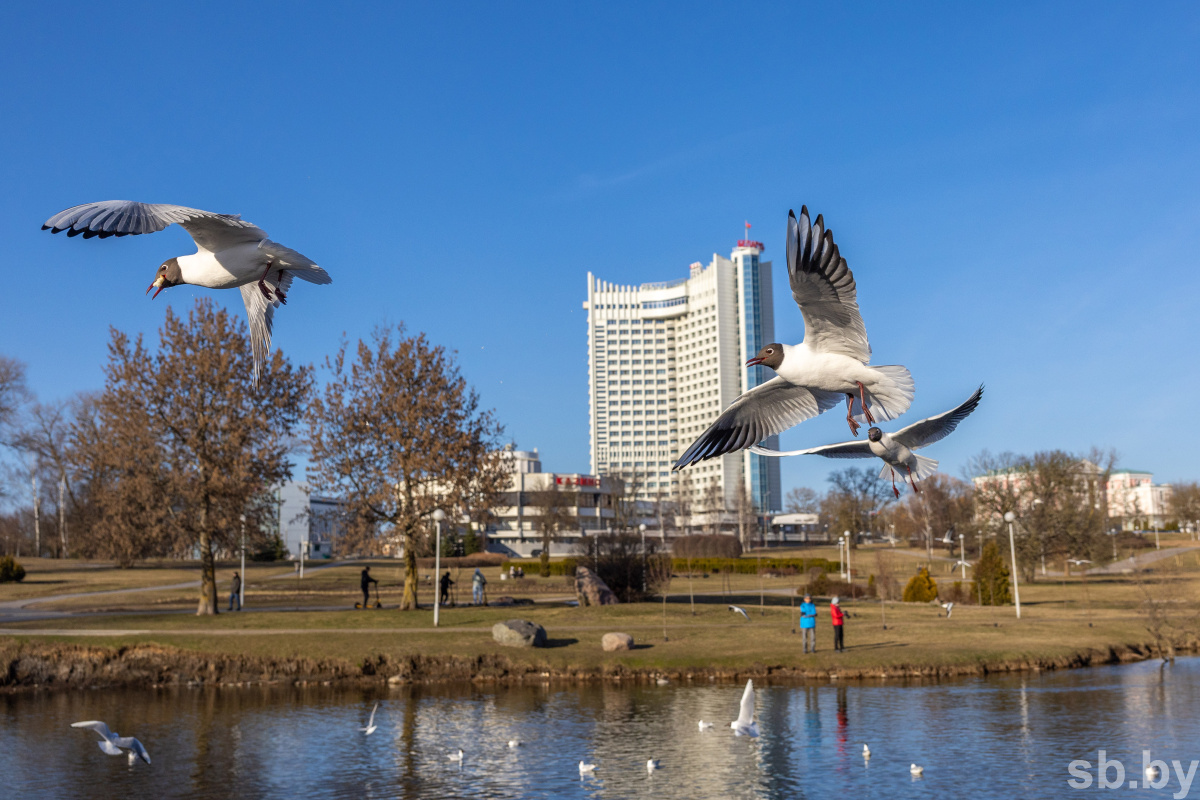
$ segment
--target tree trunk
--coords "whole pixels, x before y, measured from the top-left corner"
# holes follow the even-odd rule
[[[414,610],[418,608],[418,577],[417,561],[415,553],[415,529],[410,526],[405,528],[404,539],[404,563],[405,575],[403,595],[400,610]]]
[[[207,520],[207,509],[202,507],[200,511],[200,534],[199,541],[202,572],[199,603],[196,615],[215,615],[219,613],[217,600],[214,556],[212,546],[212,539]]]

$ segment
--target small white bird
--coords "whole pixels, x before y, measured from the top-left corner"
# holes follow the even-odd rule
[[[704,731],[710,729],[714,727],[714,723],[710,722],[706,722],[701,719],[698,723],[698,727],[700,731]]]
[[[102,737],[98,745],[102,751],[109,755],[117,756],[121,755],[123,751],[128,750],[128,759],[130,764],[134,764],[137,758],[141,758],[145,763],[150,764],[151,760],[145,748],[139,740],[133,737],[122,737],[111,731],[103,721],[82,721],[74,723],[70,727],[91,729]]]
[[[820,216],[811,224],[806,206],[802,208],[800,220],[789,210],[786,259],[792,293],[805,321],[805,337],[799,345],[769,343],[745,364],[749,368],[768,366],[778,376],[757,385],[740,395],[674,464],[674,470],[751,446],[847,401],[847,422],[856,437],[860,422],[892,421],[908,410],[914,396],[914,382],[908,369],[900,365],[870,366],[871,350],[858,304],[854,277]]]
[[[913,763],[910,766],[910,773],[914,776],[919,776],[923,775],[924,768]]]
[[[649,759],[646,764],[648,772],[652,772],[659,768],[660,761],[653,759]]]
[[[754,720],[755,703],[752,679],[747,682],[740,704],[738,718],[729,724],[738,737],[744,735],[752,737],[759,737],[759,730],[757,724]]]
[[[747,620],[745,621],[751,621],[746,611],[739,607],[733,605],[729,605],[728,609],[733,612],[739,614]]]
[[[918,421],[892,434],[886,433],[877,427],[870,427],[867,441],[852,441],[792,451],[779,451],[754,445],[749,448],[755,454],[770,456],[818,455],[833,458],[879,458],[886,463],[878,475],[880,479],[891,478],[895,497],[900,497],[896,482],[897,471],[905,475],[914,492],[919,492],[916,483],[934,473],[938,464],[937,460],[917,455],[912,452],[945,438],[978,406],[984,387],[980,386],[969,398],[957,407],[938,415]]]
[[[1160,777],[1161,771],[1157,766],[1152,765],[1145,768],[1145,776],[1148,781],[1155,781]]]
[[[954,604],[953,602],[948,602],[941,604],[943,609],[946,611],[946,617],[949,618],[951,617],[952,611]]]
[[[868,760],[871,756],[871,752],[868,745],[864,742],[863,749],[863,758]]]
[[[660,686],[668,685],[670,680],[659,675],[656,679],[656,684]]]
[[[582,759],[579,763],[579,771],[581,775],[593,773],[595,770],[597,765],[593,763],[591,764],[584,762]]]
[[[509,749],[514,749],[520,747],[522,743],[518,740],[509,740],[507,745]]]
[[[376,702],[371,713],[366,727],[360,728],[358,729],[364,733],[364,735],[369,735],[375,731],[377,727],[374,723],[375,714],[378,708],[378,702]]]
[[[464,751],[460,749],[455,752],[448,754],[448,760],[461,763],[464,759]]]
[[[151,204],[118,200],[87,203],[70,208],[51,217],[42,227],[56,233],[66,230],[69,237],[82,234],[84,238],[152,234],[176,222],[191,235],[197,247],[197,253],[169,259],[160,265],[148,290],[157,288],[154,297],[165,288],[186,284],[218,289],[240,287],[249,322],[254,375],[256,383],[269,354],[274,310],[286,301],[293,276],[314,284],[331,284],[328,273],[304,255],[270,240],[263,230],[235,215],[222,214],[170,204]]]

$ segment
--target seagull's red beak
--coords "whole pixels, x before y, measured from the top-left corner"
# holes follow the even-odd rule
[[[160,276],[150,285],[145,293],[149,293],[151,289],[157,289],[151,299],[155,299],[158,295],[166,287],[164,277]]]
[[[746,362],[746,366],[754,366],[761,365],[765,359],[758,357],[754,357]]]

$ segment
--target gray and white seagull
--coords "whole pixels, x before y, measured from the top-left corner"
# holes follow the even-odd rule
[[[102,238],[153,233],[177,223],[190,234],[197,247],[197,253],[171,258],[160,265],[147,292],[156,288],[154,298],[165,288],[185,284],[220,289],[239,287],[247,310],[254,361],[254,378],[257,382],[269,353],[275,308],[287,302],[287,293],[294,277],[315,284],[331,284],[329,274],[305,255],[270,240],[262,229],[236,215],[222,214],[170,204],[149,204],[131,201],[113,200],[78,205],[52,216],[41,228],[56,233],[66,231],[69,237]]]
[[[151,763],[150,756],[140,741],[133,737],[122,737],[111,731],[104,722],[92,720],[72,723],[71,727],[91,729],[100,735],[101,739],[98,743],[101,750],[109,755],[118,756],[127,750],[129,763],[133,764],[138,757],[147,764]]]
[[[745,449],[847,401],[847,421],[853,435],[857,436],[859,423],[893,420],[908,410],[914,396],[914,384],[908,369],[899,365],[870,366],[871,349],[857,302],[856,282],[821,215],[811,224],[807,208],[803,206],[799,219],[790,210],[787,231],[787,265],[793,297],[805,319],[805,337],[799,345],[768,343],[745,365],[770,367],[778,376],[741,394],[680,457],[673,468],[677,470],[707,459]]]
[[[919,492],[915,483],[933,474],[938,464],[937,460],[917,455],[912,452],[945,438],[976,408],[982,396],[983,388],[982,384],[969,398],[957,407],[938,415],[918,421],[892,434],[886,433],[877,427],[870,427],[867,441],[852,441],[792,451],[778,451],[755,445],[750,448],[751,452],[767,456],[817,455],[834,458],[879,458],[886,462],[878,477],[885,480],[890,474],[895,496],[900,497],[895,483],[896,471],[902,472],[915,492]]]

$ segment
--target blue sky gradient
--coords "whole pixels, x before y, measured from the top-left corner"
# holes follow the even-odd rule
[[[1200,441],[1189,415],[1200,389],[1195,355],[1200,239],[1200,8],[1197,4],[1076,3],[1039,4],[484,4],[121,4],[96,15],[94,5],[15,6],[0,29],[0,242],[0,351],[28,362],[32,386],[45,401],[100,386],[109,327],[153,333],[168,303],[183,311],[201,294],[242,312],[239,293],[177,287],[152,302],[142,294],[161,260],[193,250],[185,231],[91,242],[39,232],[40,222],[65,207],[98,199],[137,199],[240,214],[327,268],[333,286],[298,284],[276,319],[275,343],[297,362],[316,362],[379,323],[402,322],[457,351],[463,371],[522,447],[539,447],[549,470],[588,470],[585,272],[622,284],[682,278],[690,262],[728,254],[747,219],[775,263],[777,339],[799,342],[804,328],[787,289],[782,257],[787,210],[804,204],[824,215],[855,275],[876,363],[905,363],[917,381],[916,400],[902,424],[953,407],[984,381],[984,404],[954,435],[927,452],[955,476],[978,451],[1116,448],[1124,466],[1155,471],[1157,481],[1200,479],[1190,456]],[[804,447],[846,439],[845,421],[832,412],[784,434],[784,448]],[[783,485],[825,489],[825,475],[843,463],[794,457],[783,464]]]

